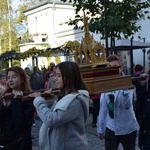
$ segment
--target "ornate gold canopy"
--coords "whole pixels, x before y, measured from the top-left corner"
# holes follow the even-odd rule
[[[109,62],[107,62],[106,57],[106,55],[104,45],[94,40],[93,36],[90,35],[89,30],[87,17],[85,16],[85,12],[83,9],[84,26],[85,36],[82,40],[81,45],[76,49],[75,54],[75,60],[80,66],[81,71],[84,82],[91,96],[92,95],[99,94],[99,93],[116,90],[120,89],[133,88],[132,82],[131,80],[131,76],[120,76],[119,71],[119,65],[118,67],[116,66],[113,67],[109,66]]]
[[[75,60],[78,64],[83,65],[88,65],[88,64],[93,67],[99,66],[101,65],[105,66],[103,65],[107,65],[109,64],[106,60],[106,56],[105,49],[104,45],[96,41],[93,37],[93,36],[90,35],[89,30],[88,24],[88,20],[85,14],[85,11],[83,10],[84,25],[85,37],[83,38],[82,39],[81,45],[76,49],[75,54]]]

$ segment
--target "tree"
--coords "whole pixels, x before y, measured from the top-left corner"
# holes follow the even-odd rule
[[[16,23],[15,12],[12,7],[11,2],[13,1],[9,0],[0,0],[0,54],[4,54],[2,53],[13,50],[19,51],[19,47],[16,28]],[[12,60],[10,56],[7,56],[10,58],[9,63],[4,60],[1,60],[1,68],[6,68],[14,63],[18,65],[20,65],[20,63],[16,61]]]
[[[105,38],[105,27],[107,26],[108,37],[112,39],[114,37],[120,39],[122,33],[125,38],[132,36],[141,29],[141,25],[137,23],[139,21],[137,20],[145,19],[145,14],[149,14],[149,11],[145,9],[150,7],[150,0],[144,1],[145,2],[141,2],[134,0],[110,0],[112,1],[106,0],[107,3],[104,7],[104,0],[62,0],[60,1],[67,2],[71,2],[75,8],[76,12],[76,15],[74,20],[70,20],[69,25],[75,25],[75,29],[83,29],[83,26],[79,26],[78,23],[79,21],[83,21],[83,16],[79,16],[79,11],[83,9],[83,6],[86,11],[86,14],[88,18],[89,22],[89,30],[96,33],[101,33],[102,37],[100,38]],[[107,23],[106,25],[105,14],[105,6],[107,6],[106,12],[107,16]],[[150,19],[149,17],[148,15],[148,19]]]
[[[68,52],[66,51],[70,52],[74,52],[75,51],[78,46],[79,48],[80,43],[76,40],[74,41],[68,41],[62,45],[62,46],[64,50],[64,51]]]
[[[0,41],[1,53],[14,49],[17,50],[19,50],[17,34],[16,35],[15,21],[13,8],[11,6],[11,1],[9,0],[3,1],[5,0],[0,0]]]

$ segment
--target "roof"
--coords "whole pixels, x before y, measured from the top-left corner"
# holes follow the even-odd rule
[[[23,11],[23,13],[25,13],[40,7],[43,6],[50,4],[63,5],[74,5],[71,3],[57,2],[48,1],[46,2],[45,2],[35,6]]]
[[[122,39],[120,40],[116,40],[115,43],[115,50],[131,50],[132,48],[132,50],[136,49],[149,48],[150,46],[150,44],[148,43],[146,43],[138,41],[132,40],[134,41],[132,41],[128,39]],[[111,48],[109,45],[109,50]]]

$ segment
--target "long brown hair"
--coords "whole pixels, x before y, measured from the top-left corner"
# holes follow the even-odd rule
[[[12,71],[16,73],[20,78],[22,82],[21,84],[22,84],[20,87],[20,91],[27,92],[32,91],[31,87],[30,86],[29,80],[25,72],[21,67],[17,66],[12,66],[14,67],[11,67],[7,69],[6,70],[6,78],[7,76],[9,71]],[[11,93],[12,91],[12,89],[7,85],[5,91],[2,93],[1,97],[7,93]]]
[[[62,62],[57,65],[56,68],[59,68],[61,72],[63,83],[63,85],[62,92],[68,91],[66,92],[70,93],[73,92],[77,92],[79,90],[85,90],[86,88],[81,75],[80,69],[77,63],[69,61],[64,61],[66,62]],[[65,93],[63,93],[61,93],[63,94]]]

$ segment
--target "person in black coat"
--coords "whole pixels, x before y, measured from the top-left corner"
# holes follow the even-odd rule
[[[44,76],[42,72],[41,72],[37,66],[35,66],[34,65],[33,72],[30,76],[30,82],[32,90],[37,90],[44,89]]]
[[[146,95],[144,94],[143,96],[143,92],[144,93],[146,92],[146,88],[145,83],[146,85],[146,80],[139,80],[131,82],[133,83],[134,86],[135,84],[135,89],[136,93],[135,91],[136,94],[134,95],[136,100],[135,105],[135,112],[138,123],[140,123],[144,106],[143,105],[143,97],[145,100],[146,96],[145,98]],[[138,64],[134,67],[134,72],[133,77],[147,76],[146,75],[148,74],[143,70],[145,69],[142,65]]]
[[[22,101],[23,96],[23,92],[29,92],[33,90],[31,90],[29,81],[24,71],[21,67],[17,66],[15,66],[6,70],[7,80],[7,86],[3,94],[1,97],[2,104],[0,106],[0,136],[2,136],[6,138],[13,138],[13,139],[17,138],[19,140],[18,141],[14,149],[15,150],[32,150],[31,127],[32,129],[33,114],[35,110],[32,101]],[[12,98],[7,98],[6,96],[10,95],[10,93],[13,94]],[[14,148],[10,149],[13,150],[13,149]]]
[[[146,76],[145,88],[141,87],[142,88],[141,91],[143,91],[139,94],[141,94],[141,103],[140,107],[141,113],[140,128],[139,135],[139,147],[143,150],[150,150],[150,72],[149,70]],[[150,70],[150,55],[148,58],[149,59],[148,66]],[[139,89],[137,90],[140,90],[140,86],[138,87]],[[148,54],[150,54],[149,52]],[[145,74],[144,75],[145,77]]]
[[[143,150],[150,150],[150,79],[148,76],[147,79],[148,77],[147,81],[149,83],[145,85],[146,87],[145,86],[145,90],[141,95],[143,96],[142,100],[141,111],[142,109],[141,114],[140,129],[139,134],[139,147]],[[150,73],[150,71],[148,74],[149,77]]]

